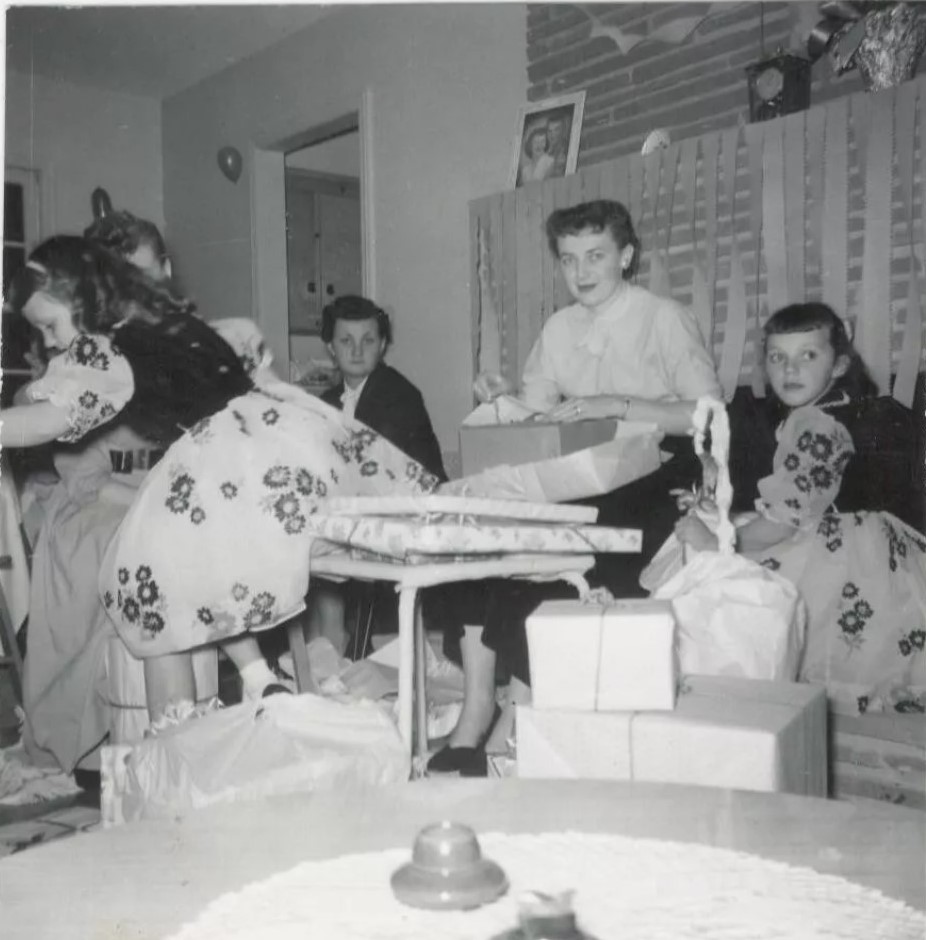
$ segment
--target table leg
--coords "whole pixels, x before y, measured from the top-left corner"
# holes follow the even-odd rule
[[[422,766],[427,754],[428,739],[427,728],[426,666],[427,658],[426,639],[421,605],[419,601],[415,606],[415,699],[416,711],[415,742],[415,754]]]
[[[411,757],[413,748],[412,727],[412,713],[415,661],[415,612],[417,596],[417,587],[399,587],[399,630],[398,719],[399,733]]]
[[[307,648],[303,626],[307,614],[300,614],[288,622],[286,627],[290,649],[292,655],[297,689],[299,693],[317,693],[317,689],[311,675],[311,670],[307,652]]]

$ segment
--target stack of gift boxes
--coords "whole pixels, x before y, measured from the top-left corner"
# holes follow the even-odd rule
[[[532,704],[517,709],[517,773],[519,777],[612,779],[697,785],[827,796],[826,696],[823,687],[729,676],[678,675],[675,620],[671,602],[647,599],[594,604],[581,601],[548,601],[528,618],[527,629],[532,686]]]

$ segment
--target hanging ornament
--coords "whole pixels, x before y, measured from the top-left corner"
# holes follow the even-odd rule
[[[106,190],[101,187],[96,187],[91,194],[91,203],[92,213],[94,220],[99,220],[107,216],[111,215],[113,211],[110,197]]]
[[[233,147],[229,146],[224,146],[218,151],[217,158],[218,166],[225,177],[232,182],[236,183],[241,175],[242,167],[242,157],[240,151]]]

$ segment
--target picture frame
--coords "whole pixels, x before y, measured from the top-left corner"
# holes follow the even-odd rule
[[[586,92],[581,91],[529,104],[520,109],[517,121],[508,184],[508,188],[516,188],[529,182],[560,177],[574,173],[576,169]]]

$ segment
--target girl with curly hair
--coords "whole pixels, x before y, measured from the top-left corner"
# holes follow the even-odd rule
[[[99,585],[104,607],[130,652],[144,661],[149,716],[155,721],[196,699],[191,649],[221,642],[241,673],[246,693],[259,694],[275,681],[249,632],[276,626],[301,611],[308,583],[311,534],[306,519],[327,494],[421,493],[435,488],[437,479],[376,434],[300,389],[282,382],[258,390],[235,351],[216,331],[192,313],[192,306],[109,252],[80,237],[56,236],[36,248],[13,294],[13,303],[39,332],[52,356],[47,373],[30,389],[34,404],[8,409],[0,417],[0,446],[30,446],[53,440],[74,441],[117,417],[167,452],[147,475],[103,559]]]

